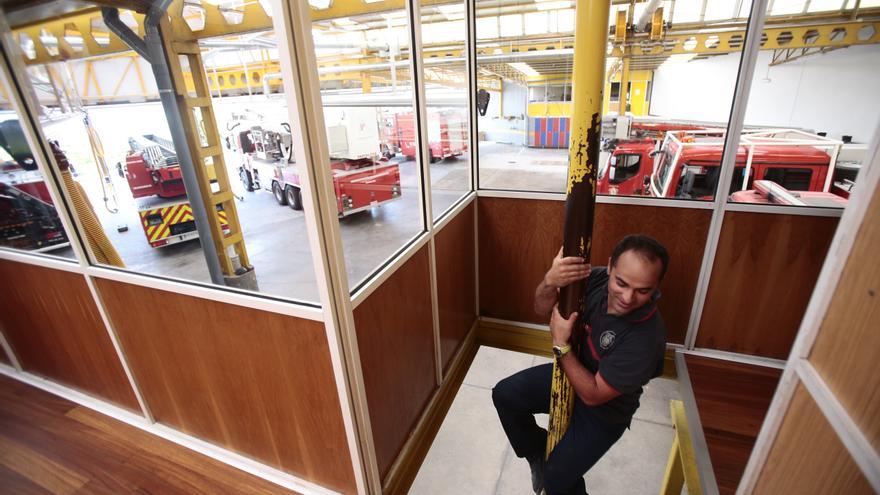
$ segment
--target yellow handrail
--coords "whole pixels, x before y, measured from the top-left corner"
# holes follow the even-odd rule
[[[702,490],[689,426],[682,401],[672,400],[670,404],[671,417],[675,433],[660,494],[665,495],[679,495],[686,484],[689,495],[702,495]]]

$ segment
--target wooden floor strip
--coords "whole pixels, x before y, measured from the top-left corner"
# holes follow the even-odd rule
[[[190,495],[194,493],[262,495],[294,493],[289,490],[96,412],[6,377],[0,377],[0,493],[31,494],[102,494],[153,493]]]

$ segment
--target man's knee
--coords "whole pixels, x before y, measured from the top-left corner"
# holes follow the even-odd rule
[[[508,377],[498,382],[492,390],[492,400],[497,410],[503,408],[509,404],[512,393],[511,388],[512,388]]]

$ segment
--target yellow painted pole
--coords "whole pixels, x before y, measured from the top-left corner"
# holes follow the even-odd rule
[[[563,256],[580,256],[588,261],[590,256],[600,141],[601,120],[610,0],[577,0],[573,75],[573,106],[572,110],[566,209],[563,250]],[[574,403],[574,392],[558,362],[554,362],[546,455],[547,459],[559,441],[566,432]],[[566,317],[575,311],[582,313],[583,303],[583,288],[581,283],[575,283],[562,289],[560,293],[560,312]],[[580,329],[576,328],[572,339],[575,349],[580,341]]]

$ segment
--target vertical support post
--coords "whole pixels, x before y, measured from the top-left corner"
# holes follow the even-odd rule
[[[624,49],[624,54],[622,60],[622,67],[620,80],[619,101],[618,115],[622,116],[626,116],[627,106],[630,69],[630,64],[631,58],[629,49]]]
[[[590,256],[598,164],[600,128],[603,98],[605,63],[610,2],[606,0],[600,1],[581,0],[577,1],[573,75],[573,109],[572,114],[563,251],[563,256],[579,256],[588,260]],[[562,369],[554,362],[546,457],[548,457],[567,429],[574,401],[574,392]],[[582,311],[583,287],[578,283],[563,288],[559,298],[560,312],[565,318],[575,311]]]

